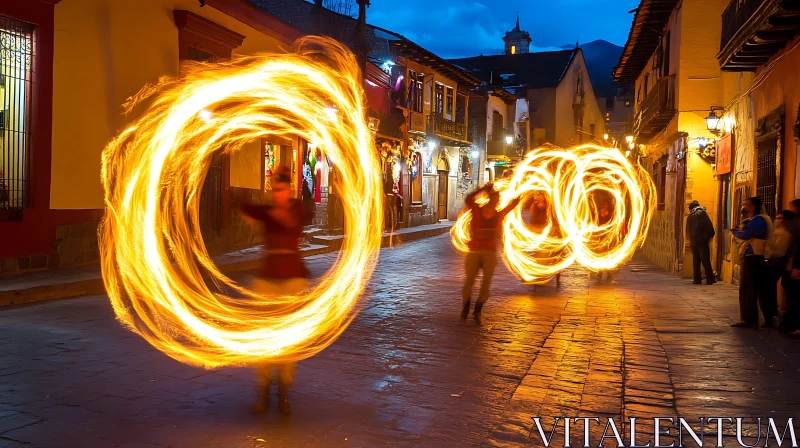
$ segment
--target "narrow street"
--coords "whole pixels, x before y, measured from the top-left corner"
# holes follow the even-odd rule
[[[277,412],[275,399],[267,416],[251,415],[249,409],[254,392],[254,379],[250,369],[199,370],[172,361],[118,324],[105,297],[93,296],[0,310],[0,342],[5,349],[0,357],[0,446],[71,447],[101,446],[115,447],[482,446],[541,446],[532,418],[541,417],[548,431],[555,416],[665,417],[679,415],[689,420],[705,416],[795,416],[799,397],[798,341],[767,330],[734,330],[728,326],[738,314],[735,288],[727,285],[697,286],[637,262],[630,263],[613,285],[590,283],[585,272],[575,270],[565,273],[560,291],[553,284],[533,290],[502,268],[494,280],[492,300],[484,310],[484,325],[458,321],[462,258],[451,249],[447,235],[384,249],[360,315],[338,341],[320,355],[301,363],[292,397],[294,415],[287,418]],[[315,276],[321,275],[337,256],[332,253],[307,259]],[[594,426],[591,433],[602,434],[603,427]]]

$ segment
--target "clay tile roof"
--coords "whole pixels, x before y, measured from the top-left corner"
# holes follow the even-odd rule
[[[644,69],[649,59],[658,46],[663,31],[672,13],[680,0],[642,0],[636,10],[628,38],[618,64],[613,70],[613,79],[618,83],[635,82],[639,75]]]
[[[449,60],[454,64],[470,71],[487,83],[496,84],[502,83],[520,85],[530,88],[552,88],[558,85],[572,60],[575,51],[582,51],[579,49],[547,52],[539,52],[523,54],[482,56]]]

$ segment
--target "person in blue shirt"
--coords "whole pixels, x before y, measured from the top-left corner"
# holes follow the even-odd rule
[[[761,199],[757,197],[752,197],[745,200],[742,205],[748,219],[744,221],[744,228],[737,230],[731,230],[740,243],[741,263],[739,296],[740,312],[740,321],[731,325],[735,327],[744,327],[748,326],[758,328],[759,318],[759,297],[761,310],[765,318],[764,327],[768,328],[772,326],[773,317],[777,315],[777,304],[770,300],[768,294],[763,294],[764,283],[761,279],[764,269],[764,256],[767,243],[772,236],[772,222],[769,216],[764,213]]]

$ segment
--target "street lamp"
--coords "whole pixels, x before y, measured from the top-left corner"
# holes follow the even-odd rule
[[[719,133],[718,127],[720,122],[720,117],[716,113],[713,107],[712,107],[708,115],[705,119],[707,126],[707,130],[715,134]]]
[[[509,135],[508,134],[505,138],[506,144],[511,145],[513,142],[513,136]]]
[[[436,143],[432,140],[428,140],[427,145],[430,151],[432,151],[435,149]]]
[[[632,135],[626,135],[625,139],[628,144],[632,144],[634,139],[634,136]]]
[[[607,133],[605,133],[603,137],[606,142],[609,138],[609,134]]]

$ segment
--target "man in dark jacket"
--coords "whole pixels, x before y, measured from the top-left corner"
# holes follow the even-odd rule
[[[688,205],[690,213],[687,219],[686,226],[686,233],[690,243],[693,260],[693,264],[694,284],[702,284],[701,263],[705,271],[706,277],[706,284],[710,285],[715,283],[715,279],[713,269],[710,260],[710,241],[715,235],[713,225],[704,207],[700,206],[699,202],[695,200]]]

